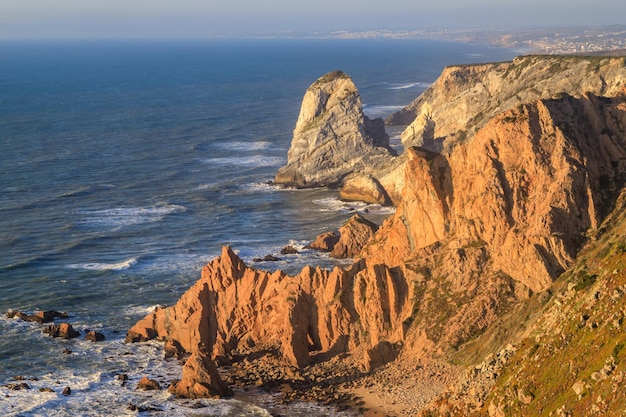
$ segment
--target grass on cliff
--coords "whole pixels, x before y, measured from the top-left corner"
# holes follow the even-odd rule
[[[558,280],[553,290],[555,295],[542,312],[540,318],[520,342],[518,350],[500,375],[480,414],[488,416],[488,405],[492,402],[501,406],[506,415],[540,416],[557,414],[575,416],[598,415],[622,415],[626,410],[626,349],[625,316],[626,310],[626,215],[621,215],[600,240],[591,245],[581,256],[576,264]],[[527,396],[519,395],[520,388]]]

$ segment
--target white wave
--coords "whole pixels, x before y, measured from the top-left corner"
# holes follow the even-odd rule
[[[414,82],[410,83],[400,84],[395,83],[391,83],[388,89],[393,90],[401,90],[415,88],[428,88],[430,85],[430,83],[418,82]]]
[[[378,204],[371,204],[357,201],[351,202],[343,201],[335,197],[330,197],[326,198],[313,200],[313,203],[322,207],[321,211],[333,211],[366,213],[386,215],[395,213],[395,208],[388,206],[382,206]]]
[[[221,141],[219,142],[215,142],[214,145],[215,146],[225,150],[244,151],[253,151],[266,150],[273,144],[268,141],[257,141],[253,142],[241,141]]]
[[[379,105],[378,105],[364,105],[363,110],[366,115],[371,118],[376,118],[378,117],[385,118],[391,114],[401,110],[404,106]]]
[[[110,263],[84,263],[74,264],[68,265],[69,268],[76,269],[83,269],[97,271],[110,270],[115,271],[119,271],[128,269],[137,264],[139,258],[131,258],[120,262]]]
[[[110,226],[124,226],[148,223],[159,221],[169,214],[185,212],[186,208],[183,206],[172,204],[165,204],[148,207],[121,207],[98,210],[84,210],[79,213],[87,217],[84,223]]]
[[[142,259],[141,270],[153,273],[157,272],[161,273],[166,272],[187,272],[195,269],[199,269],[219,254],[203,254],[174,253],[176,254],[166,254],[150,260]]]
[[[271,183],[270,180],[263,182],[258,182],[243,184],[239,187],[245,191],[256,192],[261,191],[263,192],[280,190],[284,188],[283,186]]]
[[[145,305],[141,306],[129,306],[124,308],[124,314],[128,316],[144,316],[153,312],[157,310],[155,309],[163,306],[159,304],[154,305],[146,306]]]
[[[250,167],[270,167],[279,166],[285,163],[286,159],[282,157],[275,157],[259,155],[243,157],[239,156],[232,157],[210,158],[202,159],[202,162],[207,164],[220,165],[243,166]]]

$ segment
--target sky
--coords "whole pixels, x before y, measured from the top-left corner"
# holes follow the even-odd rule
[[[518,27],[626,24],[626,1],[622,0],[378,0],[124,0],[0,0],[0,38],[76,37],[81,38],[138,37],[201,37],[227,35],[239,36],[263,33],[350,31],[388,29],[475,28],[497,27],[501,28]]]

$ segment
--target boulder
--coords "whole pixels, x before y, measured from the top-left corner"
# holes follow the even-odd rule
[[[62,323],[58,325],[51,325],[46,327],[42,332],[48,334],[52,337],[57,338],[68,339],[77,337],[81,334],[73,328],[70,323]]]
[[[342,200],[353,201],[362,201],[368,203],[384,205],[389,205],[391,200],[387,192],[377,179],[370,175],[363,175],[361,176],[352,177],[346,180],[340,190],[340,197]]]
[[[206,352],[201,349],[189,357],[183,366],[182,375],[182,379],[173,383],[168,389],[169,392],[177,397],[184,398],[217,398],[233,396],[233,392],[222,380],[214,362]]]
[[[102,341],[105,340],[105,336],[101,333],[96,331],[91,331],[86,334],[85,339],[89,341],[96,342]]]
[[[281,249],[280,253],[283,255],[298,254],[299,252],[297,249],[290,245],[286,246],[282,249]]]
[[[325,232],[317,236],[313,242],[308,246],[308,248],[324,252],[331,252],[336,244],[339,240],[340,236],[335,232],[331,231],[329,232]]]
[[[144,376],[139,382],[136,389],[139,390],[151,391],[152,390],[160,390],[162,389],[158,381],[150,379],[146,376]]]
[[[378,229],[378,225],[368,220],[359,214],[355,214],[339,229],[340,237],[338,241],[333,247],[330,256],[336,258],[353,258],[357,256],[374,235]]]

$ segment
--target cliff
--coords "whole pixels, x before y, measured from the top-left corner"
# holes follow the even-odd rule
[[[430,402],[420,415],[434,417],[479,416],[500,417],[516,415],[531,416],[557,415],[564,416],[622,415],[626,406],[626,391],[622,388],[626,370],[624,366],[624,318],[626,307],[626,192],[622,192],[611,215],[607,217],[590,243],[580,255],[574,265],[556,281],[550,291],[536,296],[521,304],[509,314],[501,316],[491,329],[457,352],[455,357],[467,363],[469,357],[480,357],[485,353],[481,346],[492,346],[492,353],[468,368],[455,383]],[[508,333],[505,339],[501,333]]]
[[[248,267],[229,248],[203,268],[201,278],[174,306],[158,309],[129,329],[128,342],[157,338],[179,344],[185,353],[208,352],[220,363],[234,363],[242,352],[277,352],[281,362],[300,368],[349,354],[362,370],[369,371],[393,359],[429,361],[436,357],[474,365],[490,352],[503,364],[518,348],[498,350],[517,337],[515,332],[493,336],[504,317],[520,314],[520,306],[534,306],[528,316],[538,308],[533,302],[553,290],[555,279],[575,265],[580,252],[597,234],[606,230],[607,219],[615,218],[626,176],[626,96],[617,94],[617,80],[605,78],[606,91],[615,96],[601,96],[593,93],[567,94],[533,100],[509,107],[470,128],[464,141],[456,141],[439,153],[416,147],[407,147],[403,161],[402,190],[395,215],[386,220],[348,268],[323,269],[307,267],[293,277],[279,271],[272,273]],[[483,347],[469,354],[469,347],[478,340],[485,340]],[[453,88],[462,89],[472,81],[469,76]],[[429,111],[434,119],[439,110],[433,105]],[[437,404],[453,404],[442,396]],[[495,408],[509,400],[495,401]],[[348,82],[342,76],[332,82]],[[492,64],[492,70],[506,64]],[[505,103],[505,96],[493,100]],[[484,114],[492,112],[487,104]]]
[[[626,57],[556,56],[521,56],[510,62],[494,63],[478,65],[448,66],[427,90],[409,105],[386,120],[388,124],[409,125],[402,135],[402,141],[405,146],[433,146],[434,141],[440,148],[443,143],[462,140],[473,134],[496,115],[523,103],[558,97],[563,92],[575,97],[580,97],[586,93],[607,97],[623,94],[626,90]]]

